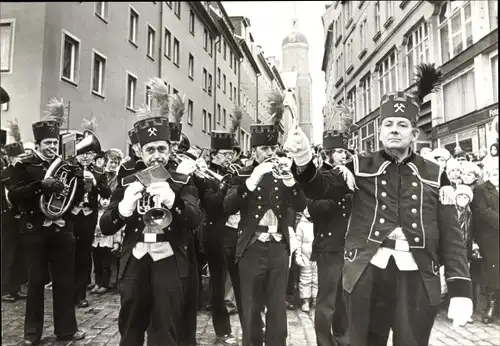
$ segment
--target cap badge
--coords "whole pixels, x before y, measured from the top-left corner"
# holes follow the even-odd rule
[[[149,128],[148,129],[149,136],[156,136],[157,134],[157,129],[153,127]]]
[[[52,126],[49,127],[50,132],[55,132],[55,128]]]
[[[395,113],[399,112],[399,111],[404,113],[405,105],[401,103],[398,103],[394,104]]]

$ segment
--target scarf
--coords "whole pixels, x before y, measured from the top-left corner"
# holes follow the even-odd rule
[[[459,225],[460,225],[462,231],[464,244],[468,244],[470,240],[471,226],[472,213],[469,206],[462,208],[457,206],[458,216]]]

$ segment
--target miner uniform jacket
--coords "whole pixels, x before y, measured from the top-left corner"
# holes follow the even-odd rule
[[[386,151],[382,150],[365,157],[354,156],[353,161],[346,166],[355,176],[357,188],[353,194],[352,213],[347,233],[344,254],[344,262],[343,283],[344,289],[351,293],[357,281],[372,258],[388,235],[398,226],[402,228],[423,279],[431,305],[438,305],[440,301],[440,290],[439,267],[444,264],[449,296],[471,297],[471,285],[465,246],[457,219],[455,205],[445,205],[440,200],[441,187],[450,184],[445,174],[438,165],[413,153],[400,163]],[[349,192],[342,176],[335,171],[319,174],[311,161],[300,175],[296,173],[297,165],[292,166],[295,177],[308,197],[315,199],[329,199],[337,200]]]
[[[171,177],[167,180],[176,197],[173,205],[171,211],[173,219],[171,223],[164,231],[171,246],[174,252],[179,272],[181,278],[185,278],[188,273],[187,240],[188,232],[196,228],[200,224],[202,215],[198,206],[199,200],[197,190],[188,176],[169,170]],[[103,235],[113,235],[124,227],[124,235],[122,247],[122,256],[120,260],[120,266],[119,279],[121,279],[131,255],[134,247],[139,242],[145,226],[141,215],[135,210],[131,217],[125,218],[120,215],[118,209],[118,204],[122,201],[125,190],[129,184],[133,182],[134,178],[130,179],[121,179],[125,184],[120,183],[112,194],[110,203],[100,220],[100,225]],[[133,170],[128,171],[132,174],[141,170],[137,168]]]
[[[111,190],[108,184],[107,179],[105,173],[103,169],[92,165],[88,166],[88,171],[93,174],[93,175],[96,180],[96,186],[92,186],[91,190],[88,194],[88,199],[91,210],[92,209],[93,213],[97,215],[98,209],[98,202],[99,196],[103,198],[108,199],[111,194]],[[78,206],[83,198],[75,201]]]
[[[282,234],[289,249],[289,232],[288,227],[290,226],[289,207],[293,208],[296,211],[303,211],[306,206],[306,199],[298,183],[290,187],[285,186],[281,179],[277,179],[270,173],[265,175],[259,183],[254,191],[249,191],[245,183],[257,165],[255,162],[252,166],[245,167],[238,172],[238,175],[234,176],[229,190],[224,200],[224,211],[230,215],[240,212],[241,219],[238,228],[238,241],[236,251],[236,262],[240,259],[245,251],[251,244],[250,242],[259,223],[262,218],[269,209],[273,211],[278,220],[278,227],[277,232]]]
[[[321,252],[344,252],[345,236],[351,212],[351,194],[341,197],[336,200],[328,199],[308,200],[308,210],[314,225],[314,239],[311,260],[315,261]],[[334,167],[328,164],[324,163],[318,170],[318,174],[322,174],[329,171]]]
[[[224,199],[228,190],[230,182],[230,177],[229,177],[222,182],[216,180],[204,179],[203,197],[201,198],[202,202],[202,206],[206,213],[206,226],[212,228],[219,229],[224,226],[230,216],[224,211],[223,206]],[[226,174],[225,170],[220,166],[210,163],[208,169],[222,176]]]

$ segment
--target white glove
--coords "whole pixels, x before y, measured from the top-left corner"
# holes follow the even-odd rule
[[[291,172],[292,160],[287,157],[281,157],[279,158],[280,166],[282,167],[288,171]],[[292,187],[295,183],[295,181],[292,176],[290,179],[283,179],[283,183],[288,187]]]
[[[142,198],[142,193],[144,186],[139,182],[137,181],[130,184],[126,189],[122,200],[118,206],[118,210],[121,215],[125,217],[128,217],[132,215],[136,207],[137,201]]]
[[[448,313],[448,318],[453,321],[453,327],[456,328],[460,326],[464,326],[471,317],[473,310],[473,303],[470,298],[462,297],[454,297],[450,299]]]
[[[269,162],[264,162],[255,167],[250,177],[246,180],[246,184],[247,188],[251,191],[254,191],[264,175],[271,172],[273,170],[274,164],[275,163]]]
[[[308,164],[312,159],[312,153],[311,146],[309,140],[306,135],[302,130],[297,128],[297,129],[290,131],[284,145],[284,149],[288,151],[290,156],[292,156],[297,166],[304,166]]]
[[[473,251],[478,250],[479,250],[479,247],[477,243],[473,242],[472,243],[472,249]]]
[[[303,267],[305,266],[305,262],[303,257],[300,254],[298,257],[296,253],[295,261],[298,266]]]
[[[183,174],[188,175],[192,174],[196,169],[197,167],[196,162],[191,160],[183,160],[178,166],[176,170],[176,172]]]
[[[171,209],[174,203],[175,199],[175,194],[171,188],[168,182],[162,181],[164,182],[156,182],[151,184],[146,190],[146,192],[154,196],[158,196],[159,200],[163,204],[168,208]]]
[[[86,170],[84,170],[83,173],[84,180],[91,180],[93,184],[93,186],[96,186],[97,184],[96,180],[94,176],[90,171]]]
[[[196,161],[197,167],[202,171],[204,171],[208,169],[208,166],[206,161],[202,158],[198,158]]]

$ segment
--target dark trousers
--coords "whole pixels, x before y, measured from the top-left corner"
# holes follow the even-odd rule
[[[236,246],[238,235],[236,229],[226,226],[219,228],[207,228],[205,232],[206,239],[205,246],[210,273],[212,314],[212,320],[215,332],[217,336],[224,336],[232,333],[230,321],[230,316],[226,306],[225,298],[226,278],[228,271],[230,276],[234,291],[240,322],[242,321],[242,313],[239,307],[241,305],[240,280],[238,266],[235,262],[236,254]]]
[[[118,319],[119,330],[121,335],[120,346],[138,346],[143,345],[146,331],[151,321],[151,331],[154,339],[159,345],[176,346],[178,337],[176,328],[179,323],[183,301],[183,289],[178,270],[175,256],[170,257],[154,262],[148,253],[139,260],[131,255],[118,288],[121,299],[121,306]]]
[[[344,261],[343,252],[321,252],[317,260],[318,274],[318,290],[315,314],[315,328],[317,343],[318,346],[327,346],[348,345],[347,324],[347,314],[342,283],[342,272]]]
[[[8,294],[18,293],[21,285],[27,281],[27,267],[24,258],[22,240],[19,228],[18,221],[10,211],[9,211],[1,215],[1,279],[2,277],[1,292],[2,296]]]
[[[112,249],[108,247],[99,247],[92,247],[92,255],[94,266],[95,284],[101,287],[109,288],[111,273],[111,267],[113,262],[116,258],[111,251]]]
[[[289,270],[287,286],[287,295],[286,299],[288,303],[296,305],[300,303],[300,299],[298,293],[298,287],[300,275],[300,268],[297,264],[295,260],[296,252],[293,252],[291,260],[291,264]]]
[[[53,284],[53,311],[55,335],[64,337],[73,335],[77,330],[74,301],[74,269],[75,237],[68,227],[62,230],[52,227],[42,228],[41,233],[23,234],[23,243],[28,261],[28,294],[26,306],[24,334],[25,338],[32,341],[40,340],[43,331],[44,315],[44,286],[46,279],[47,268],[49,267]]]
[[[92,251],[92,244],[94,240],[94,234],[97,223],[97,219],[98,215],[96,211],[87,216],[85,216],[82,211],[76,216],[74,218],[74,228],[76,241],[75,256],[75,301],[76,303],[86,298],[87,285],[90,283],[89,279],[90,279],[92,267],[92,259],[91,255]]]
[[[366,268],[356,284],[352,293],[347,295],[350,338],[350,346],[386,346],[391,328],[393,332],[393,344],[405,346],[428,346],[431,331],[439,306],[431,306],[420,271],[399,271],[392,256],[386,269],[381,269],[370,264]]]
[[[266,242],[261,242],[257,240],[245,250],[244,254],[239,260],[240,285],[241,293],[241,308],[243,315],[243,321],[242,325],[244,346],[261,346],[263,342],[261,312],[263,308],[267,307],[266,317],[265,344],[271,346],[285,346],[287,335],[287,317],[285,300],[288,271],[289,256],[285,242],[278,243],[273,240]]]

